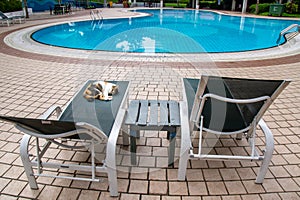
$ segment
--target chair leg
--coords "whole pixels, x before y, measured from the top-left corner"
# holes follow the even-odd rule
[[[180,153],[179,157],[180,157],[179,161],[178,176],[178,180],[184,181],[185,180],[187,167],[189,157],[189,153],[191,145],[191,140],[190,135],[188,111],[187,103],[185,102],[180,102],[180,114],[181,130],[180,128],[181,134],[181,142]]]
[[[117,174],[116,169],[108,168],[107,170],[108,176],[109,186],[110,196],[116,197],[117,196],[118,196],[117,178]]]
[[[274,140],[273,135],[271,131],[263,120],[260,120],[259,124],[261,128],[265,135],[266,141],[266,149],[264,154],[264,158],[261,165],[260,169],[255,182],[260,184],[263,183],[264,179],[265,176],[268,170],[269,164],[272,158],[273,153],[274,149]]]
[[[184,181],[186,176],[187,167],[189,155],[189,148],[185,149],[184,147],[181,147],[180,154],[179,164],[178,171],[178,180]]]
[[[31,189],[38,189],[38,186],[35,178],[33,174],[34,174],[28,152],[28,147],[31,136],[25,134],[22,139],[20,146],[20,152],[21,158],[25,171],[26,175],[28,179],[29,183]]]
[[[168,166],[170,167],[174,167],[174,157],[175,153],[176,137],[176,132],[168,132],[168,134],[170,137],[170,142],[168,150]]]

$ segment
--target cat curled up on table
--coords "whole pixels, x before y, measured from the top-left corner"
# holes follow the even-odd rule
[[[91,83],[86,89],[83,95],[88,101],[92,101],[95,99],[103,100],[108,101],[113,99],[112,95],[116,94],[118,91],[118,86],[115,84],[105,81],[98,81]]]

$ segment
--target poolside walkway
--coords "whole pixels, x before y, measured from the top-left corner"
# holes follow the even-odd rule
[[[266,54],[264,59],[236,60],[225,60],[215,61],[211,55],[206,55],[207,62],[195,62],[192,58],[176,55],[166,62],[164,56],[151,55],[147,56],[131,55],[121,53],[117,55],[107,54],[97,57],[93,52],[85,51],[75,54],[56,51],[56,48],[48,47],[49,55],[45,54],[46,48],[36,49],[35,44],[26,43],[22,48],[22,39],[17,44],[9,39],[8,45],[16,44],[18,49],[9,46],[2,40],[10,33],[46,23],[53,23],[89,19],[89,11],[76,11],[72,15],[58,16],[50,16],[45,13],[32,16],[25,24],[18,24],[8,27],[0,27],[0,87],[0,115],[8,115],[24,117],[37,117],[53,104],[64,107],[80,86],[88,79],[125,80],[131,80],[130,99],[160,99],[181,100],[181,77],[195,77],[199,78],[201,74],[206,74],[236,77],[271,79],[292,79],[292,82],[273,104],[263,117],[273,132],[275,140],[275,150],[270,168],[264,183],[260,186],[254,183],[259,164],[255,162],[223,161],[196,161],[190,162],[186,181],[177,182],[178,159],[175,164],[175,168],[167,168],[167,149],[168,143],[165,132],[147,132],[147,138],[142,131],[141,138],[138,143],[139,165],[135,167],[130,166],[129,148],[122,146],[121,138],[118,144],[118,178],[120,197],[111,199],[169,200],[216,199],[296,199],[300,199],[300,52],[278,58],[274,57],[268,58]],[[0,199],[110,199],[108,189],[107,176],[100,174],[104,181],[97,183],[46,178],[38,178],[39,190],[30,190],[28,185],[19,154],[19,143],[23,135],[10,124],[0,122]],[[76,153],[53,145],[50,152],[45,155],[46,159],[70,160],[70,162],[82,162],[88,159],[89,153],[81,151]],[[230,151],[247,151],[244,147],[243,142],[227,141],[222,140],[217,148],[221,149],[229,144],[235,145]],[[103,18],[120,16],[127,17],[133,14],[126,12],[121,12],[117,9],[103,9]],[[257,143],[263,147],[264,138],[257,137]],[[178,158],[180,140],[178,136],[176,156]],[[66,169],[59,173],[70,174]],[[48,171],[53,174],[57,171]]]

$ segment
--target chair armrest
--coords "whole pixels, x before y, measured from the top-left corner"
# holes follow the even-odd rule
[[[61,106],[52,105],[54,106],[52,106],[38,118],[41,119],[48,119],[55,111],[57,116],[58,116],[60,115],[62,111],[60,107]]]
[[[255,103],[261,101],[267,100],[271,97],[267,96],[263,96],[249,99],[239,99],[229,98],[213,94],[209,93],[204,95],[203,95],[202,99],[205,100],[208,98],[213,98],[218,100],[221,101],[232,103],[244,104],[251,103]]]

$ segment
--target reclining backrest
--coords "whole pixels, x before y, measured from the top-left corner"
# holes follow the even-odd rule
[[[259,101],[254,103],[249,103],[243,104],[224,102],[220,101],[211,98],[206,101],[202,114],[204,117],[204,127],[214,130],[224,132],[228,132],[237,131],[245,128],[249,126],[253,121],[255,117],[259,120],[261,115],[265,112],[267,108],[270,104],[267,100],[263,101]],[[247,79],[231,78],[217,77],[209,76],[203,95],[210,93],[210,94],[214,94],[231,99],[250,99],[262,97],[266,96],[271,98],[272,96],[281,85],[285,81],[279,80],[261,80]],[[267,107],[262,107],[266,104],[268,104]],[[260,114],[261,109],[265,109],[261,112]]]
[[[0,120],[7,121],[15,124],[24,129],[30,131],[28,132],[33,132],[37,134],[44,135],[49,135],[60,134],[76,130],[76,126],[74,122],[61,121],[53,120],[36,119],[32,118],[25,118],[6,116],[0,116]],[[72,135],[74,136],[70,136],[67,138],[79,139],[78,135]],[[81,136],[80,136],[81,139],[83,137]]]
[[[205,103],[201,114],[204,118],[203,127],[212,130],[220,132],[232,132],[244,129],[250,125],[255,117],[259,121],[264,113],[271,103],[289,83],[289,81],[279,80],[261,80],[251,79],[231,78],[211,76],[202,76],[200,80],[194,79],[188,79],[184,80],[185,84],[185,90],[189,98],[187,98],[190,115],[192,119],[198,111],[201,100],[197,100],[205,94],[214,94],[223,97],[233,99],[251,99],[259,97],[268,96],[270,100],[266,101],[261,101],[253,103],[241,104],[225,102],[217,100],[212,98],[208,98]],[[191,96],[195,95],[195,97]],[[197,99],[195,99],[196,95]]]
[[[3,19],[8,19],[8,18],[1,10],[0,12],[0,17]]]

